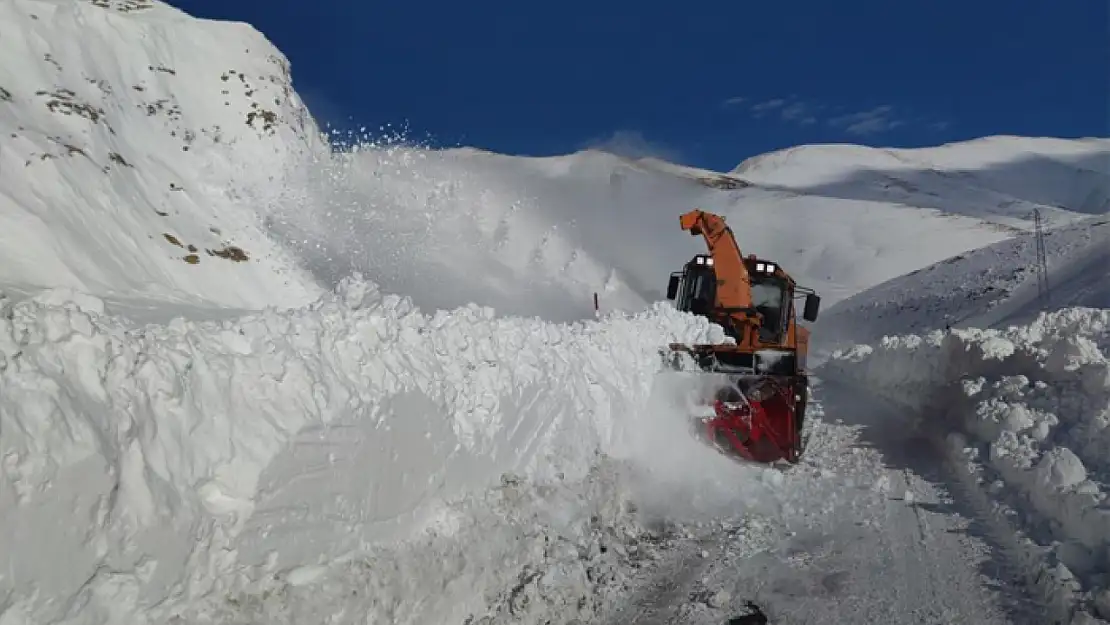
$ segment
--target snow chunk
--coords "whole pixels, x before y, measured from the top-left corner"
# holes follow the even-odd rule
[[[1087,472],[1082,462],[1076,454],[1067,448],[1053,448],[1044,454],[1035,468],[1036,475],[1042,486],[1049,489],[1062,491],[1067,490],[1087,480]]]

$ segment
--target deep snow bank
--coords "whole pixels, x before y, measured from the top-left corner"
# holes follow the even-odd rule
[[[15,304],[0,298],[0,454],[2,458],[0,549],[5,616],[30,622],[138,622],[144,612],[157,621],[198,600],[210,600],[238,584],[302,564],[314,565],[436,525],[439,505],[488,488],[506,471],[538,485],[585,479],[599,449],[639,462],[678,465],[666,456],[683,452],[672,445],[641,445],[630,434],[643,419],[661,361],[656,350],[670,341],[717,341],[719,329],[661,306],[635,316],[571,325],[493,317],[491,310],[471,307],[426,316],[398,296],[383,296],[369,283],[347,279],[335,293],[303,309],[264,312],[229,321],[131,327],[104,313],[100,299],[54,290]],[[411,603],[412,596],[438,592],[421,584],[447,583],[441,574],[398,577],[396,591],[416,620],[469,604]],[[467,593],[510,586],[515,571],[494,568]],[[296,450],[313,446],[312,428],[332,453],[298,458]],[[511,543],[483,545],[491,563],[517,549]],[[565,523],[594,504],[582,492],[581,508],[560,506]],[[329,503],[314,510],[313,491],[330,482]]]
[[[1039,316],[1033,323],[1004,330],[969,329],[885,338],[874,346],[859,346],[836,353],[818,373],[824,377],[845,381],[885,396],[905,406],[920,419],[919,427],[945,440],[993,503],[996,519],[1017,518],[1019,534],[1004,544],[1031,568],[1030,581],[1049,594],[1049,602],[1064,610],[1074,600],[1110,620],[1110,564],[1105,557],[1110,543],[1110,526],[1107,522],[1105,485],[1110,471],[1110,341],[1110,309],[1071,308]]]

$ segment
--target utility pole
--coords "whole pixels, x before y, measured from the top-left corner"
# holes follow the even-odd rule
[[[1048,277],[1046,247],[1045,246],[1043,222],[1039,209],[1033,209],[1036,258],[1036,269],[1038,284],[1038,296],[1042,309],[1046,308],[1050,300],[1050,290]]]

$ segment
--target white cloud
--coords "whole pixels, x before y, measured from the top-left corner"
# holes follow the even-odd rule
[[[786,98],[774,98],[752,104],[749,109],[753,117],[757,119],[763,118],[769,113],[777,111],[781,120],[802,125],[810,125],[817,122],[817,114],[825,107],[800,101],[792,95]]]
[[[781,116],[784,121],[793,121],[802,125],[814,124],[817,120],[814,114],[820,107],[814,107],[801,102],[793,102],[781,110]]]
[[[829,105],[806,102],[798,99],[795,94],[788,97],[778,97],[752,103],[747,109],[755,119],[762,119],[769,114],[777,114],[781,121],[806,126],[818,123],[826,115],[838,109],[843,112],[843,107],[835,107],[831,111]],[[905,125],[909,122],[903,113],[896,114],[894,107],[890,105],[881,105],[868,110],[834,116],[824,120],[829,126],[841,129],[849,134],[860,136],[880,134]],[[938,121],[927,126],[934,131],[942,131],[948,127],[948,122]],[[727,100],[726,104],[735,105],[751,99],[738,97]]]
[[[742,104],[747,101],[747,98],[743,96],[735,96],[729,98],[724,101],[724,106],[729,107],[736,106]]]
[[[848,134],[857,135],[870,135],[885,132],[904,125],[903,121],[895,119],[892,115],[893,107],[889,105],[882,105],[869,110],[831,118],[828,122],[830,126],[844,129]]]
[[[805,115],[808,109],[807,109],[806,105],[800,102],[795,102],[785,107],[781,110],[781,115],[784,120],[791,120],[800,118]]]
[[[784,99],[778,98],[773,99],[751,105],[751,110],[756,118],[760,117],[767,112],[782,106],[787,102]]]

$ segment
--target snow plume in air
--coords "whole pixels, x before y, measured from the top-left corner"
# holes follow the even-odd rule
[[[605,137],[594,139],[585,143],[583,147],[587,149],[597,149],[621,156],[637,159],[644,158],[656,158],[672,163],[679,163],[683,161],[682,154],[677,150],[657,142],[648,139],[643,132],[635,130],[618,130]]]
[[[587,258],[537,219],[534,203],[518,186],[456,163],[452,153],[426,150],[399,140],[361,142],[345,150],[332,153],[297,175],[267,210],[265,218],[271,230],[301,255],[303,265],[325,284],[333,285],[354,272],[369,272],[384,291],[408,293],[423,310],[447,309],[473,302],[495,308],[499,314],[534,316],[558,322],[591,318],[593,311],[592,292],[605,288],[611,270]]]
[[[618,455],[629,460],[633,468],[631,483],[636,502],[648,518],[684,521],[695,521],[753,512],[770,512],[773,500],[770,496],[775,477],[773,469],[740,462],[716,452],[706,443],[696,438],[693,429],[696,423],[693,413],[700,408],[695,401],[711,395],[707,388],[716,377],[696,373],[668,372],[656,376],[649,400],[643,410],[626,421],[627,429],[619,439]]]

